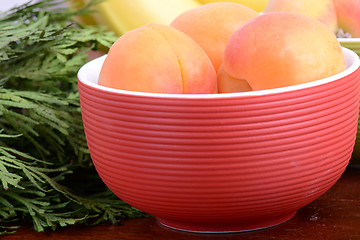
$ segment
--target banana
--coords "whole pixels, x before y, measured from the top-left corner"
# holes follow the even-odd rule
[[[115,32],[119,36],[131,30],[142,26],[149,23],[153,23],[170,24],[174,18],[183,12],[202,5],[202,4],[195,0],[106,0],[106,1],[96,5],[94,9],[98,12],[92,15],[93,19],[97,24],[107,25],[110,30]],[[85,3],[89,0],[72,0],[75,2]],[[88,23],[92,20],[87,19]]]
[[[232,2],[244,5],[258,12],[263,12],[269,0],[197,0],[202,4],[203,4],[215,2]]]

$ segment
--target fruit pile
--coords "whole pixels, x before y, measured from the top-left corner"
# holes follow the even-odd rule
[[[96,6],[96,10],[91,17],[82,18],[83,22],[89,24],[106,24],[109,28],[120,36],[128,31],[142,26],[149,23],[156,23],[169,24],[173,19],[176,16],[187,10],[209,3],[218,2],[232,2],[244,5],[258,12],[280,11],[295,12],[310,16],[318,19],[328,25],[341,37],[347,37],[360,38],[360,0],[319,0],[315,1],[309,0],[299,0],[295,1],[291,0],[158,0],[154,1],[148,0],[107,0]],[[87,0],[70,0],[77,6]]]
[[[324,10],[335,10],[332,0],[312,1],[300,1],[270,0],[263,14],[241,4],[226,2],[209,3],[188,10],[180,14],[168,25],[155,23],[146,25],[127,32],[116,41],[111,48],[104,62],[99,77],[99,85],[125,90],[145,92],[187,94],[202,93],[208,94],[251,91],[262,90],[295,85],[331,76],[345,70],[345,58],[340,45],[334,33],[337,28],[336,12],[329,13]],[[317,19],[313,16],[307,16],[301,11],[301,3],[312,3],[312,13],[319,14]],[[340,14],[348,1],[337,1],[341,7],[336,8]],[[297,13],[289,9],[293,8],[300,9]],[[354,25],[349,25],[351,29],[355,29]],[[288,4],[289,10],[284,9]],[[320,7],[326,5],[326,9]]]

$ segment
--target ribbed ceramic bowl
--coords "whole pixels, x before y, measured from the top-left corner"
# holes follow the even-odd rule
[[[360,38],[338,38],[339,41],[342,46],[347,48],[353,51],[359,55],[360,55]],[[350,164],[354,166],[360,166],[360,131],[358,131],[356,140],[354,150]],[[360,129],[360,120],[358,124],[358,129]]]
[[[329,189],[338,179],[346,168],[353,149],[357,128],[359,105],[360,82],[359,57],[353,52],[345,48],[348,69],[340,74],[306,84],[276,89],[243,93],[188,95],[145,93],[117,90],[99,86],[97,80],[105,56],[94,60],[83,66],[78,73],[81,108],[87,141],[91,156],[99,174],[108,187],[120,198],[131,205],[156,217],[163,225],[182,230],[204,232],[226,232],[252,230],[271,226],[284,222],[293,216],[298,209],[313,201]]]

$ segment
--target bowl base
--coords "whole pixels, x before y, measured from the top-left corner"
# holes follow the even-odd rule
[[[296,213],[294,210],[293,212],[265,219],[249,222],[239,222],[223,223],[219,222],[213,223],[190,223],[182,222],[160,218],[157,218],[158,222],[162,225],[169,228],[177,230],[189,232],[204,233],[229,233],[250,231],[262,229],[275,226],[285,222],[292,218]]]

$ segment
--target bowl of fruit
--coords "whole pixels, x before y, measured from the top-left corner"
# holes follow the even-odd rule
[[[265,14],[271,12],[293,12],[303,14],[315,18],[323,23],[331,29],[337,37],[338,40],[342,46],[352,50],[360,56],[360,0],[320,0],[315,2],[310,0],[297,1],[283,0],[269,0],[266,4],[264,11]],[[350,165],[360,165],[360,134],[358,134],[352,160],[351,159]],[[360,121],[359,123],[359,129],[360,127]]]
[[[225,41],[220,60],[206,52],[198,41],[184,30],[190,21],[186,21],[187,15],[179,16],[172,25],[149,24],[126,33],[115,42],[108,54],[89,62],[80,69],[78,74],[81,109],[87,142],[91,156],[98,173],[106,185],[120,198],[134,207],[155,216],[162,225],[176,229],[195,232],[232,232],[253,230],[273,226],[286,221],[296,214],[297,210],[315,200],[335,184],[349,163],[356,137],[359,108],[360,81],[359,58],[354,52],[341,46],[331,31],[311,18],[291,13],[272,13],[254,17],[235,30]],[[210,24],[209,28],[225,31]],[[216,70],[213,63],[221,61]],[[198,24],[204,33],[204,25]]]
[[[336,0],[334,1],[336,9],[338,21],[338,26],[339,28],[337,34],[338,39],[342,46],[348,48],[352,50],[359,55],[360,55],[360,10],[360,1],[358,0],[353,1],[345,0]],[[358,134],[356,141],[355,147],[354,148],[353,157],[350,163],[353,165],[360,165],[360,135]],[[360,121],[358,126],[360,129]]]

